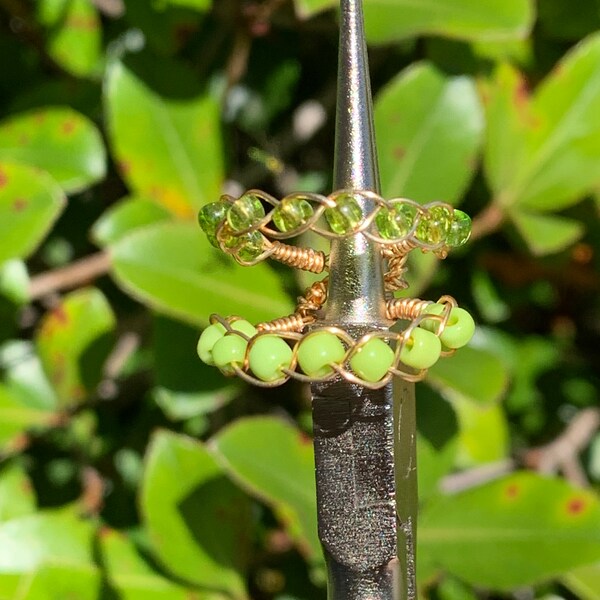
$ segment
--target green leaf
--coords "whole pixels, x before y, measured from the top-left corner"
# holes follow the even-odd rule
[[[519,232],[526,242],[533,254],[540,256],[556,253],[564,250],[577,241],[583,234],[585,229],[582,223],[560,216],[530,213],[515,209],[509,213]]]
[[[180,6],[196,10],[203,11],[210,9],[213,0],[166,0],[166,2],[172,5],[176,6]]]
[[[317,13],[337,6],[337,0],[295,0],[296,10],[298,14],[301,18],[307,18]]]
[[[209,314],[216,312],[224,315],[237,314],[253,322],[274,318],[292,311],[293,307],[275,273],[265,264],[249,267],[240,267],[208,243],[197,226],[183,223],[160,223],[136,231],[122,239],[110,248],[115,276],[122,285],[135,296],[166,313],[193,323],[207,325]]]
[[[321,555],[320,544],[317,535],[313,448],[311,440],[298,430],[281,420],[269,417],[242,418],[220,432],[211,442],[211,446],[217,452],[224,467],[242,486],[255,496],[271,505],[301,549],[311,560],[318,561]]]
[[[178,577],[201,586],[227,591],[237,598],[246,598],[243,574],[247,564],[251,522],[250,505],[247,498],[225,476],[220,466],[202,445],[189,438],[162,431],[154,435],[148,451],[141,495],[141,506],[144,520],[150,536],[154,552],[163,565]]]
[[[38,18],[41,24],[48,30],[47,41],[47,50],[52,59],[67,71],[77,76],[89,76],[98,70],[102,47],[101,40],[101,24],[99,15],[93,3],[88,0],[41,0],[37,4]]]
[[[188,218],[194,217],[202,204],[218,199],[223,179],[223,164],[218,105],[195,84],[194,74],[178,64],[161,59],[136,56],[125,62],[116,62],[110,67],[106,87],[106,97],[110,138],[124,178],[135,194],[156,201],[177,216]]]
[[[106,529],[101,532],[100,542],[103,560],[109,582],[114,589],[118,592],[120,600],[190,600],[192,592],[166,579],[151,569],[138,553],[132,543],[123,535],[112,529]],[[216,600],[221,597],[214,594],[197,595],[198,600]]]
[[[562,577],[562,583],[572,591],[576,596],[582,600],[600,600],[600,563],[580,567],[571,571]]]
[[[11,520],[0,524],[0,573],[30,573],[47,564],[58,563],[62,565],[86,566],[92,562],[92,544],[93,526],[75,515],[74,510],[44,511]]]
[[[0,123],[0,159],[24,163],[46,171],[56,180],[66,193],[78,191],[100,180],[105,176],[106,166],[105,150],[100,133],[94,124],[81,114],[69,108],[46,108],[33,110],[10,117]]]
[[[486,173],[498,201],[506,207],[516,205],[538,211],[553,211],[562,209],[575,203],[594,188],[600,179],[598,173],[600,164],[600,34],[590,37],[566,55],[539,87],[531,100],[516,74],[506,67],[501,68],[489,90],[488,131],[486,154]]]
[[[506,390],[508,383],[508,374],[505,366],[500,359],[488,351],[467,346],[458,350],[452,357],[442,358],[428,371],[427,382],[446,396],[451,397],[460,396],[481,404],[496,403]]]
[[[40,569],[29,577],[26,583],[19,586],[18,600],[63,600],[67,599],[86,600],[98,600],[101,587],[101,578],[99,570],[90,565],[67,566],[59,565],[47,565]]]
[[[109,208],[94,225],[91,232],[94,240],[98,245],[103,247],[118,241],[133,230],[155,223],[170,219],[170,213],[162,206],[152,201],[134,197],[125,199]]]
[[[408,68],[388,84],[378,96],[375,105],[375,121],[381,170],[383,196],[404,196],[424,203],[435,200],[443,200],[454,204],[461,198],[476,169],[477,155],[482,135],[483,125],[482,112],[473,82],[468,77],[447,77],[426,62]]]
[[[419,533],[420,551],[440,567],[474,585],[506,590],[512,588],[529,585],[567,572],[577,566],[600,560],[600,506],[597,496],[590,491],[573,488],[562,480],[545,478],[529,473],[517,473],[501,480],[456,495],[441,498],[426,505],[420,513]]]
[[[26,304],[29,300],[29,278],[26,266],[23,261],[14,259],[4,262],[0,267],[0,294],[15,305],[20,306]]]
[[[51,227],[63,208],[65,201],[62,191],[48,175],[32,167],[16,163],[0,161],[0,263],[12,258],[25,257],[35,249]]]
[[[27,475],[19,463],[14,462],[4,464],[0,470],[0,523],[16,518],[25,516],[34,513],[36,509],[36,501],[35,492],[31,483]]]
[[[109,304],[101,292],[93,287],[73,292],[64,297],[59,305],[45,315],[36,334],[36,344],[42,363],[62,405],[70,405],[84,399],[88,393],[92,392],[102,377],[102,367],[112,346],[112,335],[115,325],[115,317]]]
[[[520,38],[525,37],[533,24],[534,16],[534,5],[528,0],[487,0],[483,3],[476,0],[454,0],[450,2],[443,0],[428,0],[428,2],[415,2],[411,0],[365,0],[364,12],[367,39],[372,43],[386,43],[414,36],[429,34],[472,40],[486,40]]]

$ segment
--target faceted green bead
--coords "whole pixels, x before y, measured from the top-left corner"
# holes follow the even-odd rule
[[[231,365],[235,364],[242,365],[244,361],[246,350],[248,343],[244,338],[236,334],[230,333],[217,341],[213,348],[212,353],[214,364],[226,374],[232,374],[234,371]]]
[[[381,380],[386,374],[389,368],[394,362],[394,352],[386,342],[379,338],[372,338],[358,350],[356,354],[350,359],[350,365],[353,371],[360,377],[366,381],[371,382],[375,382]]]
[[[336,206],[325,209],[325,216],[332,231],[340,236],[351,232],[357,229],[363,219],[363,212],[357,200],[351,195],[340,196],[336,201]]]
[[[252,194],[245,194],[231,204],[227,212],[227,221],[232,230],[239,231],[246,229],[261,220],[265,215],[264,209],[258,197]]]
[[[447,245],[453,247],[459,247],[467,242],[471,234],[471,218],[467,214],[460,210],[454,209],[453,219],[447,239]]]
[[[256,377],[263,381],[273,381],[279,379],[284,376],[281,369],[290,367],[293,353],[290,347],[284,340],[275,335],[265,335],[258,338],[251,348],[248,356],[250,368]]]
[[[437,362],[440,356],[441,350],[441,343],[439,338],[434,333],[418,327],[412,331],[411,335],[403,347],[400,354],[400,360],[405,364],[416,369],[427,369]]]
[[[440,336],[440,340],[446,348],[455,349],[465,346],[471,339],[475,331],[475,324],[473,318],[466,310],[459,307],[453,307],[450,312],[445,328]],[[429,314],[441,315],[444,309],[444,305],[436,303],[428,306],[423,312]],[[424,319],[419,326],[430,331],[437,331],[439,323],[435,321]]]
[[[243,261],[250,262],[257,258],[264,250],[264,239],[262,234],[258,231],[251,231],[237,237],[239,243],[241,244],[237,252],[238,257]]]
[[[421,216],[420,220],[415,233],[415,237],[421,242],[435,246],[445,243],[449,234],[452,221],[452,215],[449,209],[443,206],[434,206]]]
[[[304,373],[310,377],[320,378],[329,374],[334,370],[329,365],[332,363],[340,363],[343,359],[345,355],[345,350],[344,346],[337,336],[330,332],[326,331],[322,331],[304,338],[298,347],[298,363]]]
[[[405,237],[411,230],[418,212],[417,208],[411,204],[403,203],[396,203],[392,209],[382,208],[376,216],[376,223],[380,236],[385,239],[396,239]]]
[[[217,341],[223,337],[226,331],[225,327],[221,323],[216,323],[209,326],[202,332],[197,345],[197,351],[200,358],[203,362],[209,365],[215,365],[212,354],[213,348]]]
[[[198,220],[200,226],[206,235],[210,244],[218,248],[219,244],[216,236],[216,232],[218,228],[225,219],[230,205],[228,202],[218,201],[206,205],[199,211]]]
[[[283,200],[275,209],[272,216],[273,222],[279,231],[284,232],[288,232],[297,229],[303,225],[313,216],[314,212],[312,205],[307,200],[298,198],[289,198]]]

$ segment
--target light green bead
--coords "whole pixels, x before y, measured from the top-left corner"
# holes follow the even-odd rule
[[[214,364],[226,374],[230,374],[234,372],[231,366],[235,363],[241,366],[244,362],[246,350],[248,342],[238,334],[230,333],[217,341],[213,348],[212,353]]]
[[[235,331],[239,331],[243,333],[249,337],[253,337],[257,333],[257,329],[249,322],[243,319],[239,319],[230,323],[230,327]]]
[[[441,343],[438,337],[434,333],[418,327],[412,331],[411,335],[403,347],[400,354],[400,360],[405,364],[416,369],[427,369],[437,362],[441,353]]]
[[[325,210],[325,216],[332,231],[337,234],[342,235],[349,233],[357,229],[363,219],[363,212],[357,200],[352,195],[345,195],[339,197],[336,201],[336,206]]]
[[[453,349],[465,346],[471,339],[475,331],[475,324],[473,318],[466,310],[459,307],[453,307],[450,312],[445,328],[440,337],[442,344],[447,348]],[[444,305],[435,303],[428,306],[423,312],[429,314],[441,315],[444,309]],[[435,321],[425,319],[421,322],[420,326],[430,331],[437,331],[439,323]]]
[[[389,367],[394,363],[394,352],[389,345],[379,338],[373,338],[363,345],[354,356],[350,359],[350,365],[353,371],[360,377],[366,381],[371,382],[375,382],[380,380],[387,374]]]
[[[245,194],[231,204],[227,213],[227,221],[232,230],[239,231],[246,229],[261,220],[265,215],[264,209],[259,199],[254,194]]]
[[[435,206],[427,210],[425,214],[421,215],[419,223],[416,228],[415,237],[420,241],[427,244],[435,246],[445,243],[449,234],[452,221],[452,215],[449,209],[443,206]]]
[[[470,237],[472,224],[471,219],[466,213],[458,209],[454,209],[453,219],[451,225],[447,238],[447,245],[453,247],[458,247],[464,245]]]
[[[225,327],[219,323],[216,323],[209,326],[202,332],[197,345],[197,353],[202,361],[209,365],[215,365],[212,353],[213,348],[217,341],[223,337],[226,331]]]
[[[257,231],[251,231],[237,237],[239,243],[241,244],[236,252],[238,257],[243,261],[250,262],[254,260],[264,252],[264,238],[261,232]]]
[[[273,381],[285,376],[280,369],[287,368],[291,365],[292,357],[292,350],[284,340],[275,335],[265,335],[258,338],[250,349],[249,356],[249,364],[250,368],[256,377],[263,381]]]
[[[345,355],[345,348],[341,341],[333,333],[326,331],[320,331],[303,339],[298,348],[298,363],[304,373],[310,377],[314,377],[318,378],[323,377],[331,373],[333,369],[329,365],[332,363],[340,363],[343,359]]]
[[[289,198],[283,200],[275,209],[272,216],[273,224],[282,232],[289,232],[299,228],[303,225],[313,216],[314,212],[312,205],[307,200],[298,198]]]
[[[214,246],[218,248],[219,244],[216,236],[216,232],[218,228],[225,219],[230,205],[228,202],[218,201],[206,205],[199,211],[198,220],[200,226],[206,235],[209,242]]]
[[[392,209],[382,208],[376,216],[376,223],[380,236],[385,239],[396,239],[405,237],[412,229],[418,210],[414,205],[406,203],[395,203]]]

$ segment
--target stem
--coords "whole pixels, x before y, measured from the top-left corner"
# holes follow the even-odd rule
[[[498,203],[492,202],[480,213],[474,217],[472,224],[472,230],[471,239],[475,240],[490,234],[498,230],[505,220],[505,215]]]

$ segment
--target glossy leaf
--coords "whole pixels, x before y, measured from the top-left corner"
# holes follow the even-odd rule
[[[105,151],[101,136],[95,125],[81,114],[69,108],[48,108],[29,111],[6,119],[0,123],[0,160],[15,161],[33,166],[48,172],[61,186],[65,192],[76,192],[102,179],[105,174]]]
[[[126,537],[114,530],[106,529],[101,532],[100,541],[103,561],[110,584],[118,592],[120,600],[190,600],[192,592],[166,579],[151,569],[138,553],[135,547]],[[198,600],[216,600],[221,597],[214,594],[203,594],[198,596]]]
[[[298,430],[283,421],[268,417],[241,418],[220,432],[211,443],[227,471],[249,492],[271,505],[305,554],[315,561],[321,556],[320,544],[317,538],[313,447],[311,440]]]
[[[567,54],[541,85],[531,99],[516,74],[506,66],[500,70],[490,91],[488,114],[489,125],[486,152],[486,173],[498,200],[505,207],[516,205],[538,211],[550,211],[562,209],[578,201],[599,182],[598,169],[600,165],[600,51],[600,36],[594,35]]]
[[[508,383],[508,374],[505,366],[500,359],[488,351],[467,346],[458,350],[453,356],[441,359],[428,371],[427,382],[443,394],[452,397],[457,395],[467,398],[472,401],[484,404],[497,401],[506,390]]]
[[[94,4],[88,0],[40,0],[37,7],[39,20],[47,30],[47,50],[52,59],[67,71],[77,76],[87,76],[92,74],[98,69],[101,53],[101,25],[100,18]]]
[[[384,197],[404,196],[424,203],[435,200],[442,200],[456,204],[461,198],[476,169],[478,152],[483,130],[483,116],[474,84],[468,77],[447,77],[430,64],[424,63],[408,68],[386,86],[378,96],[375,106],[375,120]]]
[[[127,198],[108,209],[94,225],[92,229],[92,235],[96,243],[102,247],[116,242],[135,229],[170,219],[170,213],[163,207],[155,202],[139,198]]]
[[[86,600],[98,600],[101,587],[101,575],[97,568],[90,565],[65,566],[61,565],[46,565],[25,579],[26,583],[20,583],[18,600],[63,600],[67,599]]]
[[[43,317],[36,335],[36,344],[42,363],[62,405],[70,405],[81,400],[96,387],[102,375],[102,367],[112,344],[112,335],[115,325],[115,317],[109,304],[101,292],[93,287],[76,291],[64,297],[59,305]]]
[[[600,507],[598,499],[592,492],[574,488],[561,480],[546,478],[529,473],[519,473],[457,495],[440,498],[426,505],[420,513],[419,534],[420,551],[440,567],[472,584],[497,589],[508,589],[532,584],[569,571],[574,568],[600,559]]]
[[[563,217],[544,214],[538,214],[516,210],[510,211],[513,222],[521,235],[535,255],[543,256],[564,250],[576,242],[583,234],[585,229],[583,223]]]
[[[571,571],[562,577],[562,581],[576,596],[582,600],[600,600],[600,563],[580,567]]]
[[[194,84],[194,75],[178,64],[168,63],[161,59],[143,62],[135,57],[126,62],[115,62],[110,68],[106,84],[109,130],[114,152],[124,178],[136,194],[156,201],[178,217],[194,218],[201,205],[218,199],[223,178],[223,166],[218,105]]]
[[[40,172],[32,167],[16,163],[0,161],[0,264],[8,259],[25,257],[35,249],[52,225],[64,206],[65,199],[61,189],[47,174]]]
[[[227,591],[237,598],[245,598],[243,573],[246,567],[251,522],[250,505],[247,499],[225,476],[220,466],[201,444],[189,438],[162,431],[155,435],[148,451],[141,495],[141,508],[154,552],[162,564],[178,577],[201,586]]]
[[[33,487],[27,475],[21,466],[16,462],[5,463],[0,470],[0,523],[16,518],[26,516],[36,511],[36,499]]]
[[[197,226],[192,224],[160,223],[134,232],[122,239],[110,248],[115,276],[124,288],[140,299],[168,314],[176,316],[189,322],[207,325],[209,315],[214,312],[225,315],[238,314],[253,322],[274,318],[292,311],[293,307],[275,273],[265,264],[249,267],[240,267],[209,244]]]

